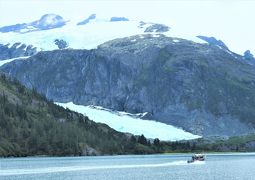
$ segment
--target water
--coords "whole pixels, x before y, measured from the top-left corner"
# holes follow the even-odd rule
[[[143,180],[154,180],[158,179],[163,180],[240,180],[255,180],[255,153],[248,153],[250,154],[241,153],[237,154],[207,154],[205,162],[199,162],[188,164],[186,162],[191,156],[190,154],[172,155],[143,155],[115,156],[85,157],[41,157],[0,159],[0,179],[3,180],[85,180],[102,180],[106,179],[115,180],[132,180],[136,179]]]

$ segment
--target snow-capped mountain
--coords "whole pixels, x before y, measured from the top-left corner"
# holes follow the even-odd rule
[[[222,80],[229,85],[227,89],[219,83],[215,91],[224,92],[229,95],[228,89],[232,89],[235,84],[230,83],[226,76],[225,69],[234,69],[229,73],[235,80],[237,72],[242,73],[235,68],[243,65],[243,69],[253,69],[249,61],[254,59],[252,55],[248,50],[245,57],[236,54],[230,51],[223,41],[210,37],[180,32],[173,27],[162,24],[132,20],[125,17],[98,17],[95,13],[78,21],[71,20],[65,21],[61,16],[53,14],[46,14],[38,21],[0,28],[5,31],[0,32],[0,42],[7,51],[18,42],[33,45],[41,52],[25,61],[18,61],[12,57],[6,58],[0,65],[2,71],[18,79],[28,87],[34,87],[51,99],[58,102],[67,102],[71,101],[77,104],[90,105],[99,105],[111,109],[137,113],[146,111],[154,115],[153,119],[161,120],[161,125],[152,120],[148,126],[171,131],[172,125],[180,127],[195,134],[206,135],[234,135],[253,130],[249,124],[245,124],[245,116],[240,113],[238,117],[229,115],[234,105],[226,112],[229,105],[227,100],[223,102],[214,97],[214,92],[209,85],[218,83],[217,78]],[[145,134],[148,138],[160,137],[164,139],[170,137],[168,133],[156,131],[157,136],[151,132],[143,131],[139,128],[135,130],[135,125],[129,123],[124,126],[117,123],[103,121],[92,113],[91,118],[96,121],[107,123],[116,130],[138,134]],[[69,49],[57,51],[50,51],[60,48],[55,44],[56,40],[64,42],[69,45]],[[133,122],[134,118],[123,116],[115,116],[111,119],[124,119],[128,122]],[[201,102],[200,93],[211,98]],[[83,107],[82,112],[85,108],[87,114],[91,111],[90,107]],[[241,89],[239,94],[248,94],[253,98],[251,92],[244,93]],[[204,85],[206,77],[211,81]],[[194,136],[182,135],[187,139]],[[140,127],[146,127],[143,123],[148,121],[143,121]],[[181,138],[172,136],[170,140]],[[250,77],[245,73],[242,77]],[[217,107],[209,105],[217,103]],[[218,116],[218,110],[223,116]],[[241,130],[236,132],[236,126]],[[218,65],[224,67],[219,70]],[[246,105],[251,105],[250,100]],[[102,112],[96,111],[95,115]],[[228,125],[230,121],[235,123]],[[71,104],[72,108],[77,106]],[[134,120],[142,121],[140,118]],[[164,98],[161,97],[164,91]],[[218,93],[218,97],[223,95]]]
[[[201,43],[208,43],[193,35],[181,33],[166,25],[149,22],[146,22],[134,20],[130,20],[126,17],[116,16],[107,18],[105,17],[99,17],[95,14],[92,14],[83,20],[77,21],[69,20],[71,21],[65,21],[60,15],[52,14],[46,14],[39,20],[30,23],[26,23],[2,27],[0,29],[0,43],[3,44],[21,42],[26,44],[30,44],[38,48],[38,50],[51,50],[58,49],[54,42],[55,39],[63,39],[69,44],[69,48],[78,49],[92,49],[105,42],[110,40],[140,34],[157,33],[173,37],[179,37]]]
[[[57,28],[64,26],[66,23],[66,22],[61,16],[54,14],[44,14],[40,19],[29,23],[25,23],[13,25],[1,27],[0,30],[1,33],[17,32],[18,33],[26,33],[35,31],[46,30]]]
[[[229,50],[228,48],[224,42],[220,40],[218,40],[214,37],[209,37],[198,35],[200,36],[196,36],[199,38],[207,42],[208,44],[220,47],[224,49]]]
[[[125,111],[133,114],[147,112],[146,119],[150,119],[185,129],[186,131],[205,136],[224,136],[245,134],[254,131],[253,122],[249,115],[253,113],[253,109],[255,96],[253,92],[254,86],[253,80],[255,76],[253,65],[241,56],[214,45],[196,43],[184,39],[167,37],[163,35],[147,34],[115,39],[99,45],[97,49],[87,50],[68,49],[39,52],[24,61],[15,60],[0,67],[1,71],[18,80],[29,88],[34,88],[56,102],[71,103],[87,106],[91,105],[98,106],[118,111]]]

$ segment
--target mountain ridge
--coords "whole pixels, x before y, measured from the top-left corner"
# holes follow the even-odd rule
[[[253,66],[241,56],[222,49],[216,46],[195,43],[191,41],[159,35],[139,35],[115,40],[100,44],[97,49],[87,50],[74,50],[70,49],[41,52],[25,61],[17,60],[2,66],[0,70],[13,77],[17,78],[25,85],[30,88],[35,87],[49,98],[59,102],[67,102],[72,101],[77,104],[90,105],[99,105],[110,109],[135,113],[147,112],[156,120],[183,128],[192,133],[206,136],[215,135],[236,135],[254,132],[254,121],[255,113],[252,107],[255,103],[254,86],[255,71]]]

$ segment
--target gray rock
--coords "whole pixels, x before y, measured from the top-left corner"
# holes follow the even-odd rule
[[[90,20],[92,20],[96,18],[96,14],[91,14],[89,17],[82,21],[76,24],[79,25],[84,25],[88,23],[89,23]]]
[[[87,145],[86,145],[83,150],[82,152],[82,156],[95,156],[100,155],[102,154],[93,148]]]
[[[11,32],[24,33],[35,31],[46,30],[57,28],[64,26],[66,23],[66,22],[61,16],[54,14],[44,14],[40,19],[29,23],[25,23],[13,25],[8,26],[0,27],[0,32],[5,33]]]
[[[21,44],[19,41],[18,43],[14,43],[11,47],[9,44],[3,45],[4,44],[0,44],[0,61],[3,60],[14,58],[25,56],[31,56],[37,53],[37,48],[32,46],[33,45],[29,45]]]
[[[129,19],[124,17],[111,17],[110,22],[124,21],[129,21]]]
[[[166,32],[170,30],[170,27],[167,26],[163,24],[154,24],[150,25],[150,26],[146,28],[144,32]],[[141,21],[140,23],[140,27],[142,25]]]
[[[211,45],[218,46],[227,50],[230,50],[228,48],[223,41],[219,40],[218,40],[214,37],[200,36],[196,36],[199,38],[205,41]]]
[[[253,55],[250,51],[251,50],[248,50],[244,52],[244,59],[249,61],[253,60],[251,61],[255,60],[255,59]]]

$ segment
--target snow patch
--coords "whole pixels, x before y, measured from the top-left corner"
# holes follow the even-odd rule
[[[20,48],[22,45],[22,43],[19,43],[16,47],[16,49]]]
[[[227,53],[231,55],[233,55],[233,53],[231,51],[227,50],[226,51]]]
[[[41,21],[42,25],[47,26],[51,25],[55,25],[59,23],[59,20],[58,20],[56,15],[54,14],[50,14],[48,15],[47,15],[41,18]]]
[[[195,42],[195,43],[204,44],[208,44],[207,42],[195,36],[198,36],[195,34],[189,33],[179,29],[179,30],[175,28],[171,28],[171,31],[169,31],[162,34],[166,35],[164,36],[173,37],[184,39]]]
[[[221,46],[217,45],[215,46],[222,50],[223,48]]]
[[[83,114],[87,116],[92,120],[99,123],[104,123],[116,130],[122,132],[126,132],[131,133],[135,135],[139,135],[144,134],[148,138],[158,138],[161,140],[169,141],[186,140],[201,138],[197,135],[194,135],[179,128],[159,122],[152,120],[145,120],[137,118],[137,114],[134,115],[129,113],[121,112],[112,112],[101,107],[97,106],[88,106],[76,105],[71,102],[67,103],[56,103],[56,104],[69,109]]]
[[[143,35],[139,35],[140,40],[141,39],[144,39],[144,36]]]
[[[177,39],[175,39],[174,38],[173,42],[177,43],[181,41]]]
[[[159,34],[154,34],[151,36],[156,38],[162,36]]]
[[[215,46],[222,50],[226,52],[232,56],[237,59],[237,57],[230,51],[218,45]]]
[[[31,56],[28,56],[24,57],[19,57],[5,60],[0,61],[0,67],[4,65],[5,64],[6,64],[15,60],[24,60],[30,57]]]

